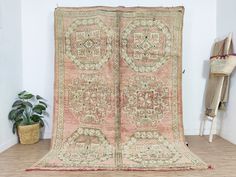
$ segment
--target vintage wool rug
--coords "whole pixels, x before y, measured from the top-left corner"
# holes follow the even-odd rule
[[[161,7],[156,8],[134,7],[130,8],[118,7],[91,7],[89,8],[57,8],[55,12],[55,43],[56,47],[54,111],[54,128],[50,152],[29,170],[166,170],[206,169],[207,165],[197,157],[185,146],[183,133],[181,87],[182,28],[184,7],[165,8]]]

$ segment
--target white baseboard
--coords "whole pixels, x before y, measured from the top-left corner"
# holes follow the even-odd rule
[[[11,139],[9,139],[4,143],[0,144],[0,153],[6,150],[12,146],[18,143],[18,140],[16,136],[12,137]]]
[[[226,133],[222,131],[220,134],[221,137],[226,140],[235,145],[236,145],[236,140],[234,135],[232,134],[226,134]]]
[[[4,143],[0,144],[0,153],[6,150],[14,145],[18,143],[18,139],[17,136],[15,136],[9,139]],[[51,139],[51,132],[45,132],[42,137],[42,139]]]
[[[51,139],[52,133],[51,131],[45,131],[42,136],[41,138],[44,139]]]

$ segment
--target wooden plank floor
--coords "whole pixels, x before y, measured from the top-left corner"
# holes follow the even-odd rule
[[[69,172],[43,171],[33,171],[27,172],[23,170],[31,165],[47,153],[49,149],[50,140],[43,140],[38,143],[34,145],[16,145],[4,152],[0,154],[0,177],[66,177],[144,177],[179,177],[177,176],[186,177],[236,177],[236,146],[230,143],[219,137],[215,137],[213,143],[209,144],[206,137],[193,136],[189,136],[185,138],[188,141],[190,149],[196,154],[200,157],[206,162],[213,165],[215,169],[207,170],[176,171],[166,172],[148,171],[144,172],[132,171],[103,171],[83,172],[79,171]]]

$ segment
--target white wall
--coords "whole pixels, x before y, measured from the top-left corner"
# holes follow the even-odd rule
[[[8,120],[8,115],[11,106],[17,94],[22,88],[22,73],[21,42],[21,20],[20,18],[21,14],[20,1],[10,0],[0,0],[0,152],[6,149],[17,142],[16,136],[12,134],[12,124]]]
[[[204,66],[209,57],[212,42],[216,36],[216,0],[174,0],[127,0],[123,1],[117,0],[56,0],[22,0],[22,34],[23,74],[23,88],[35,93],[39,94],[48,99],[48,102],[51,106],[50,115],[52,115],[53,100],[54,48],[54,41],[53,16],[54,8],[58,6],[94,6],[98,5],[111,6],[172,6],[182,5],[185,6],[184,33],[183,36],[183,67],[186,71],[183,77],[183,92],[184,114],[184,118],[185,134],[198,134],[199,130],[201,113],[203,112],[203,94],[204,92],[206,79],[208,75],[208,68]],[[51,137],[51,116],[48,120],[45,137]]]
[[[224,138],[235,144],[236,144],[236,92],[236,71],[235,69],[231,76],[231,83],[229,99],[227,108],[226,112],[222,112],[219,116],[219,119],[223,121],[221,121],[221,126],[220,135]],[[218,0],[217,3],[217,36],[220,37],[228,35],[231,32],[233,32],[234,39],[233,41],[235,45],[234,46],[234,50],[236,54],[236,19],[235,21],[236,13],[236,1],[234,0]]]

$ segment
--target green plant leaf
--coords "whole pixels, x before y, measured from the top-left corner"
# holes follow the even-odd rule
[[[29,93],[26,94],[20,95],[19,98],[24,99],[30,99],[34,97],[35,96]]]
[[[24,119],[20,119],[16,121],[13,125],[12,131],[14,135],[16,132],[17,127],[23,120]]]
[[[24,111],[24,109],[14,109],[10,111],[8,115],[8,119],[12,121],[17,121],[21,116]]]
[[[42,105],[38,104],[39,105],[35,105],[32,110],[37,113],[41,115],[46,108]]]
[[[16,107],[22,105],[23,101],[22,100],[18,100],[14,102],[12,106],[12,107]]]
[[[26,101],[28,102],[24,102],[22,103],[26,106],[33,107],[33,106],[30,102]]]
[[[28,125],[31,125],[35,123],[33,120],[29,119]]]
[[[17,120],[22,117],[23,114],[25,110],[23,109],[18,109],[16,113],[16,119],[14,120]]]
[[[42,120],[43,116],[40,116],[35,114],[31,116],[31,119],[35,122],[39,122],[41,127],[45,126],[44,125],[44,121]]]
[[[38,104],[34,106],[33,111],[35,111],[35,109],[40,109],[41,111],[46,110],[46,107],[44,105]]]
[[[41,101],[38,102],[46,107],[44,108],[47,108],[47,104],[45,102]]]
[[[13,126],[12,131],[14,135],[16,132],[17,125],[16,122],[13,124]]]
[[[24,91],[21,92],[17,95],[20,96],[26,93],[25,89]]]
[[[17,110],[14,109],[10,111],[8,115],[8,119],[12,121],[16,118],[16,114]]]
[[[35,114],[30,117],[34,122],[39,122],[39,120],[44,116],[42,116]]]
[[[42,114],[42,110],[40,109],[34,109],[33,111],[36,113],[41,115]]]
[[[36,95],[36,99],[39,100],[46,100],[44,98],[38,95]]]
[[[39,121],[41,127],[44,127],[44,122],[41,118]]]
[[[29,123],[27,122],[29,122],[25,112],[23,112],[22,116],[21,116],[23,120],[22,121],[23,126],[24,125],[28,125]]]

